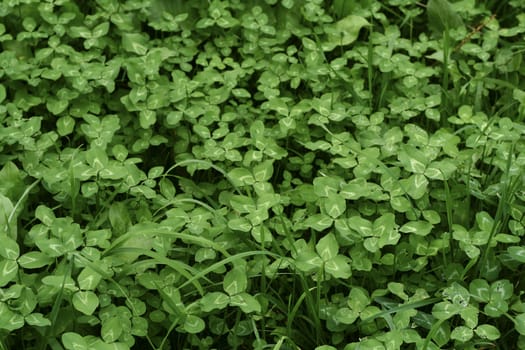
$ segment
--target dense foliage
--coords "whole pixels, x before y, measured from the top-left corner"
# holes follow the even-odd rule
[[[525,349],[524,247],[525,223],[525,69],[524,65],[525,2],[518,0],[501,1],[391,0],[98,0],[4,0],[0,8],[0,349],[106,350],[145,349],[315,349],[319,350],[442,349]]]

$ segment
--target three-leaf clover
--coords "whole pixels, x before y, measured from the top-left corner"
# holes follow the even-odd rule
[[[351,277],[350,259],[344,255],[338,254],[339,249],[339,245],[333,233],[329,233],[319,240],[315,247],[315,251],[303,241],[296,242],[298,250],[295,260],[295,266],[301,271],[309,273],[312,272],[323,272],[332,277],[345,279]]]

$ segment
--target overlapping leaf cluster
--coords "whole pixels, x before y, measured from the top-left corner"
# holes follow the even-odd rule
[[[525,18],[521,1],[493,2],[430,0],[426,7],[414,0],[253,0],[132,0],[126,1],[10,0],[0,3],[0,241],[0,349],[153,349],[190,348],[354,349],[525,348],[525,308],[522,302],[524,247],[525,89],[522,65]]]

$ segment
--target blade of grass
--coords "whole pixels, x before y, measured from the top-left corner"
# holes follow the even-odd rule
[[[40,179],[34,181],[31,185],[26,188],[15,204],[7,219],[7,224],[8,228],[5,228],[7,232],[11,232],[8,229],[12,223],[15,217],[16,212],[18,208],[21,204],[27,197],[29,193],[40,181]]]
[[[416,309],[436,303],[442,299],[438,298],[429,298],[406,304],[399,305],[394,307],[388,307],[387,304],[387,300],[381,297],[377,297],[373,300],[384,306],[387,306],[387,310],[384,310],[378,313],[368,317],[361,322],[365,323],[370,322],[374,320],[379,317],[383,317],[386,315],[390,315],[398,313],[403,311]]]
[[[188,285],[193,283],[194,281],[202,278],[211,272],[216,270],[221,267],[236,260],[251,256],[260,255],[265,255],[272,256],[277,258],[281,257],[279,255],[266,251],[248,251],[229,256],[228,257],[217,262],[211,265],[197,273],[190,279],[187,280],[178,287],[181,289]]]
[[[160,254],[147,249],[135,248],[130,247],[128,248],[119,248],[114,251],[113,254],[124,253],[131,253],[141,255],[145,255],[152,258],[156,263],[168,266],[176,271],[188,280],[193,279],[191,278],[195,275],[191,275],[197,273],[197,270],[186,264],[179,261],[167,258]],[[205,294],[204,290],[202,286],[196,279],[192,283],[196,289],[202,296]]]
[[[516,142],[510,144],[509,157],[507,158],[506,167],[504,175],[505,179],[503,182],[504,186],[503,192],[499,201],[493,223],[488,240],[484,248],[480,259],[477,266],[477,274],[479,278],[483,267],[485,265],[490,251],[493,238],[497,231],[503,226],[503,222],[507,220],[510,214],[509,211],[510,203],[515,193],[518,189],[522,172],[512,180],[510,173],[510,169],[512,164],[512,157],[515,148]]]
[[[67,263],[66,270],[63,277],[62,283],[52,307],[49,317],[50,323],[51,321],[51,326],[47,327],[37,346],[37,350],[45,350],[50,340],[56,332],[54,331],[54,327],[57,323],[58,314],[59,314],[62,303],[64,299],[64,289],[66,282],[67,277],[70,276],[73,268],[73,259],[69,259]]]
[[[150,230],[140,230],[129,232],[121,236],[114,240],[111,246],[105,250],[102,254],[103,257],[109,255],[113,250],[118,249],[128,240],[132,238],[133,235],[146,235],[150,236],[155,235],[164,235],[195,243],[200,245],[206,248],[212,248],[227,257],[231,256],[227,251],[218,244],[210,240],[203,237],[177,232],[170,232],[168,227],[167,230],[156,229]]]

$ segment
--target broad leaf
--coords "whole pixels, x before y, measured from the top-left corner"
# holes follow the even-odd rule
[[[63,333],[61,339],[64,346],[67,350],[87,350],[89,349],[88,344],[84,339],[82,336],[77,333],[71,332],[65,332],[67,333]]]
[[[78,291],[73,295],[72,300],[73,305],[75,309],[81,312],[86,315],[92,315],[95,310],[99,304],[99,300],[97,296],[94,292],[88,291]]]
[[[352,273],[351,272],[351,268],[349,264],[349,259],[341,255],[337,255],[324,263],[325,272],[335,278],[346,279],[350,278]]]
[[[244,313],[261,312],[261,306],[255,297],[247,293],[240,293],[231,297],[230,304],[232,306],[238,306]]]
[[[10,282],[14,280],[17,274],[18,270],[18,265],[16,261],[10,260],[0,260],[0,287],[2,287],[6,285]]]
[[[453,29],[463,25],[461,18],[452,8],[450,4],[447,0],[429,0],[427,6],[427,12],[429,24],[430,29],[435,32],[440,36],[442,35],[444,31],[448,31],[449,29]]]
[[[319,255],[325,262],[335,257],[338,253],[339,245],[335,237],[332,233],[329,233],[319,240],[319,241],[316,245],[316,250]]]
[[[186,316],[183,327],[185,331],[191,334],[194,334],[202,332],[205,328],[205,324],[204,320],[199,317],[191,314]]]
[[[334,24],[326,27],[327,39],[322,44],[323,51],[332,51],[335,47],[348,45],[355,41],[357,38],[361,29],[370,23],[363,17],[355,15],[348,15]]]
[[[223,290],[231,296],[245,291],[247,286],[247,282],[246,269],[241,266],[237,266],[232,269],[226,273],[224,277],[223,284]]]
[[[37,269],[43,267],[52,263],[54,259],[41,252],[36,251],[30,252],[24,254],[18,258],[18,264],[22,267],[26,269]]]
[[[230,301],[230,297],[224,293],[218,292],[211,292],[202,297],[199,303],[200,303],[201,307],[203,311],[208,312],[218,309],[218,310],[222,309],[226,307]]]

